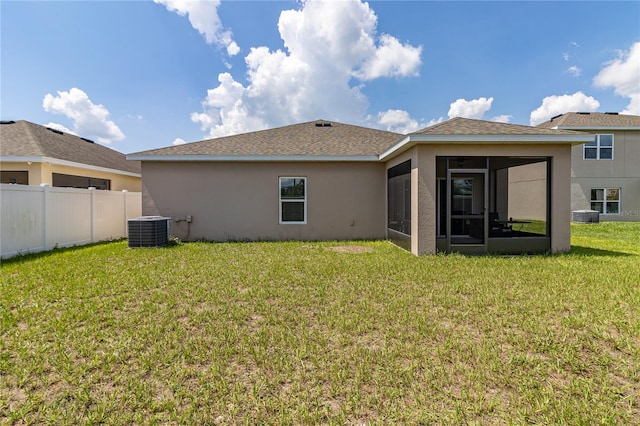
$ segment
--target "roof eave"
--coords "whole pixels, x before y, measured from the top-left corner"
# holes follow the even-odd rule
[[[71,167],[88,170],[115,174],[140,178],[142,173],[138,173],[122,170],[109,168],[87,164],[58,159],[50,157],[38,156],[0,156],[0,162],[13,163],[46,163],[56,165]]]
[[[184,155],[156,155],[130,154],[126,156],[127,160],[163,162],[375,162],[379,159],[377,155],[349,155],[341,156],[319,155],[200,155],[196,154]]]
[[[553,128],[555,129],[581,131],[601,130],[608,131],[618,130],[616,131],[640,131],[640,126],[557,126]]]
[[[467,144],[471,143],[476,144],[567,144],[576,145],[591,142],[593,138],[589,134],[582,135],[578,134],[572,135],[469,135],[434,135],[412,134],[406,137],[380,155],[380,160],[386,160],[407,150],[418,144]]]

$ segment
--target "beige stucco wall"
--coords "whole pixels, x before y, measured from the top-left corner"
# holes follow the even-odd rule
[[[25,162],[16,163],[12,162],[4,162],[0,164],[0,169],[5,170],[29,171],[29,185],[37,186],[43,184],[52,185],[52,173],[56,173],[97,178],[111,179],[111,191],[118,191],[127,190],[131,192],[141,192],[142,186],[140,177],[130,176],[96,170],[52,164],[38,162],[34,162],[30,165]]]
[[[172,218],[172,234],[179,238],[190,240],[201,239],[215,241],[240,240],[297,240],[380,239],[386,236],[386,184],[384,163],[313,163],[309,162],[291,163],[145,162],[143,164],[143,215],[160,215]],[[279,224],[279,177],[307,177],[307,224]],[[193,223],[179,222],[175,219],[185,219],[190,214]]]
[[[583,145],[574,146],[572,150],[572,180],[571,197],[572,201],[571,210],[590,209],[590,192],[592,188],[621,188],[621,213],[617,215],[601,215],[599,220],[608,221],[640,221],[640,131],[611,131],[601,130],[596,133],[614,134],[614,158],[610,160],[583,160]]]
[[[412,197],[412,253],[419,255],[436,253],[436,165],[436,157],[441,156],[498,156],[551,157],[551,177],[552,181],[551,208],[551,248],[553,252],[565,252],[570,250],[570,190],[571,148],[566,144],[461,144],[426,144],[417,146],[403,154],[417,161],[416,178],[412,169],[412,196],[416,195],[416,202]],[[397,157],[391,161],[396,162]]]

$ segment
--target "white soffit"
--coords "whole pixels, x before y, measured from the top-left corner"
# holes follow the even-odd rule
[[[49,157],[25,156],[11,156],[4,157],[0,156],[0,162],[13,163],[47,163],[52,165],[56,165],[77,168],[82,169],[102,172],[122,175],[136,177],[141,177],[141,174],[115,169],[108,168],[87,164],[58,159]]]

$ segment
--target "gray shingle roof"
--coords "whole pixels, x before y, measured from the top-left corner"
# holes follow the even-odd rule
[[[636,127],[640,128],[640,116],[632,115],[626,115],[614,113],[582,112],[570,112],[555,117],[538,125],[537,128],[573,128],[578,129],[582,128],[605,127]]]
[[[46,157],[133,173],[140,174],[141,166],[139,161],[127,161],[125,155],[119,152],[101,145],[71,134],[65,133],[23,120],[12,122],[4,122],[0,126],[0,156],[5,157],[13,156],[28,157]]]
[[[239,160],[276,158],[280,160],[294,160],[298,157],[332,159],[342,157],[369,157],[374,158],[394,150],[398,147],[406,147],[404,141],[405,135],[386,131],[322,120],[308,122],[270,129],[223,137],[129,154],[128,158],[163,161],[168,160],[185,161],[202,159],[209,160],[219,159],[227,161]],[[425,128],[410,135],[434,137],[442,136],[453,137],[460,136],[460,140],[477,137],[494,137],[507,136],[552,138],[556,136],[584,136],[584,133],[566,130],[559,130],[462,118],[456,118]]]
[[[457,117],[441,123],[425,128],[414,133],[422,135],[550,135],[575,134],[575,132],[563,130],[552,130],[544,128],[513,124],[493,122],[489,121]]]
[[[391,132],[322,120],[316,120],[308,122],[270,129],[223,137],[164,148],[129,154],[131,156],[176,156],[195,155],[218,156],[329,156],[375,156],[399,140],[402,135]]]

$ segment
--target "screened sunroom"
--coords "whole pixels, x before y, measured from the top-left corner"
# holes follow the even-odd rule
[[[461,130],[453,126],[457,120],[450,120],[438,129],[427,128],[423,133],[410,135],[394,150],[382,155],[387,157],[387,235],[390,240],[416,254],[441,252],[514,254],[569,251],[570,246],[570,149],[572,144],[580,143],[586,136],[572,132],[542,131],[524,126],[460,119]],[[501,131],[502,133],[470,133],[475,125],[477,130]],[[524,128],[528,133],[520,134]],[[470,132],[460,134],[455,131]]]

